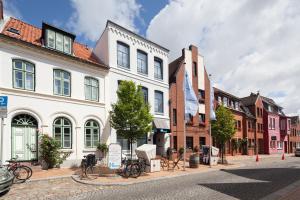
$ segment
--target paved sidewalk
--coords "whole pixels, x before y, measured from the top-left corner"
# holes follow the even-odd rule
[[[300,198],[300,187],[296,189],[291,192],[282,198],[280,199],[283,200],[299,200]]]

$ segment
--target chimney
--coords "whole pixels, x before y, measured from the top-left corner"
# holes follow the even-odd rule
[[[3,2],[4,1],[0,0],[0,21],[4,19],[4,14],[3,9],[4,11],[3,6]]]

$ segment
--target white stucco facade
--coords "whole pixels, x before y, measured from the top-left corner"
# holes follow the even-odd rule
[[[118,81],[125,80],[131,80],[140,85],[148,89],[148,101],[151,107],[151,112],[155,118],[166,120],[169,125],[169,100],[168,67],[168,50],[131,32],[120,26],[110,22],[108,22],[106,27],[95,47],[94,52],[104,63],[110,67],[109,76],[109,96],[110,104],[117,102],[117,97],[116,92],[118,88]],[[121,42],[129,46],[130,55],[129,56],[130,63],[129,64],[129,69],[119,67],[117,64],[117,42]],[[147,75],[143,74],[137,72],[137,50],[141,50],[147,54],[147,61],[148,71]],[[154,95],[156,90],[163,93],[163,113],[155,113],[154,108]],[[162,60],[163,68],[163,80],[158,80],[154,78],[154,57],[161,59]],[[166,149],[170,145],[169,134],[163,134],[164,140],[161,144],[157,144],[157,146],[164,146],[160,148]],[[117,142],[116,132],[111,129],[110,142]],[[153,143],[153,133],[148,133],[148,143]]]
[[[28,114],[37,120],[38,125],[37,129],[40,134],[48,134],[53,137],[53,123],[56,118],[61,117],[67,118],[71,123],[71,148],[61,150],[71,153],[64,164],[69,166],[73,164],[78,164],[84,155],[90,152],[94,152],[96,148],[86,148],[84,144],[84,128],[87,120],[94,120],[100,125],[100,142],[107,142],[109,130],[106,131],[107,127],[107,110],[105,106],[108,99],[107,91],[108,83],[107,75],[108,71],[99,67],[85,63],[74,61],[71,59],[66,59],[62,56],[56,56],[34,47],[27,47],[24,45],[20,45],[16,42],[12,43],[7,43],[3,39],[0,43],[0,95],[8,96],[8,115],[4,121],[3,142],[3,160],[9,160],[12,156],[12,129],[11,124],[14,117],[21,114]],[[35,68],[35,90],[31,91],[13,88],[13,59],[18,59],[27,61],[34,64]],[[53,69],[61,69],[70,73],[71,77],[71,90],[70,97],[53,95]],[[94,101],[85,100],[85,87],[84,83],[85,77],[93,77],[99,81],[99,101]]]

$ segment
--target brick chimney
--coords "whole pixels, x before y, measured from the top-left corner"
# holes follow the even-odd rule
[[[4,11],[3,6],[3,2],[4,1],[0,0],[0,21],[4,19],[4,12],[3,9]]]

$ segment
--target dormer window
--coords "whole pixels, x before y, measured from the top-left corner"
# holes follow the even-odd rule
[[[72,46],[73,42],[75,39],[75,35],[72,34],[60,29],[48,24],[44,23],[43,24],[43,36],[45,44],[46,47],[59,51],[66,54],[72,54]]]
[[[67,54],[71,54],[71,38],[62,34],[49,29],[47,29],[46,34],[46,46],[49,48],[55,49],[59,51],[63,52]]]

